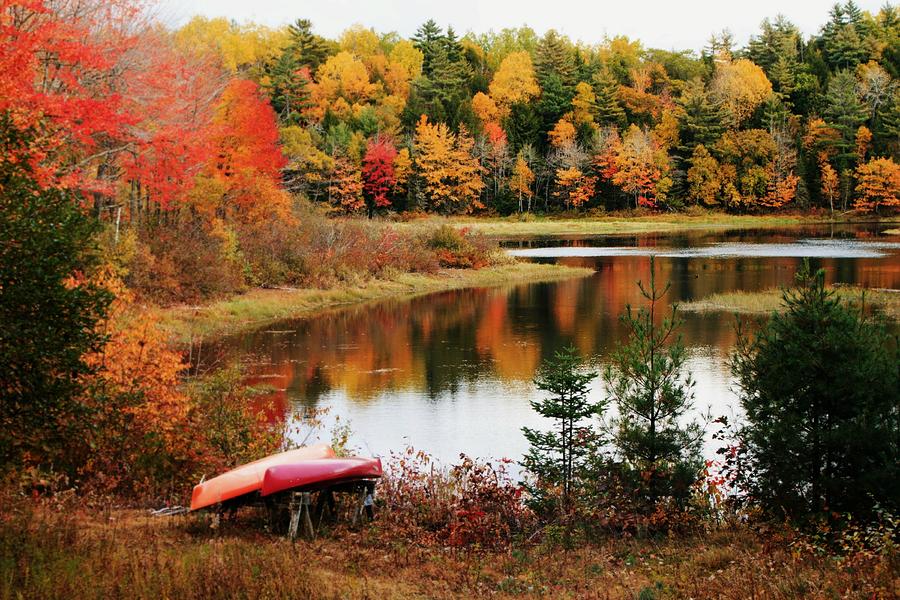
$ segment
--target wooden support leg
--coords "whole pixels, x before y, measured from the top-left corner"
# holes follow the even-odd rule
[[[297,536],[300,518],[301,507],[297,501],[297,494],[295,493],[291,495],[291,501],[289,507],[290,520],[288,530],[288,536],[293,543],[295,541]]]
[[[361,518],[364,513],[367,495],[367,491],[366,486],[360,486],[359,491],[358,502],[354,508],[351,525],[355,527],[357,523]]]
[[[375,483],[366,483],[365,488],[364,508],[366,516],[370,521],[374,519],[374,499]]]
[[[321,527],[322,523],[325,518],[325,513],[328,512],[330,520],[334,520],[336,512],[335,500],[333,491],[329,488],[327,488],[319,492],[315,510],[315,520],[317,528]]]
[[[311,502],[311,494],[308,492],[303,492],[301,503],[303,515],[304,529],[307,540],[314,540],[316,536],[316,532],[312,521],[310,508]]]
[[[315,539],[316,534],[311,515],[310,507],[311,501],[311,494],[308,492],[296,492],[291,495],[290,510],[290,519],[288,535],[291,540],[295,541],[299,532],[301,522],[302,521],[304,537],[310,540]]]

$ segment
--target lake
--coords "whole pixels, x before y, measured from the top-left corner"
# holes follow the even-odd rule
[[[592,267],[594,275],[565,281],[446,292],[410,299],[354,306],[312,318],[287,321],[225,340],[220,348],[226,360],[240,359],[246,365],[249,382],[275,389],[268,397],[281,410],[300,410],[306,407],[329,408],[326,424],[338,417],[352,427],[352,443],[364,453],[385,456],[409,444],[447,462],[455,461],[461,453],[484,458],[519,458],[527,446],[519,428],[547,426],[528,404],[537,395],[532,380],[542,360],[566,345],[574,345],[597,371],[625,331],[618,318],[629,303],[638,306],[642,300],[635,282],[649,279],[649,256],[654,255],[659,283],[672,282],[666,301],[683,302],[734,290],[757,291],[790,284],[803,259],[826,270],[828,282],[900,289],[900,237],[882,235],[880,226],[824,225],[768,230],[713,230],[619,236],[503,240],[502,245],[520,259]],[[695,414],[740,416],[727,361],[735,341],[734,316],[728,313],[683,313],[683,336],[696,385]],[[599,377],[591,390],[598,400],[605,392]],[[707,440],[706,454],[715,452],[711,441]]]

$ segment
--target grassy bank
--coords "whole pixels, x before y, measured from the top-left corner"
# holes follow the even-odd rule
[[[743,314],[765,314],[782,309],[782,292],[779,288],[755,292],[747,292],[739,291],[712,295],[705,298],[680,305],[683,310],[699,312],[727,312]],[[854,302],[859,302],[865,290],[865,303],[874,308],[891,320],[900,321],[900,291],[872,289],[866,290],[851,286],[840,286],[833,289],[840,298]]]
[[[454,218],[444,221],[459,227],[466,227],[489,236],[500,238],[522,236],[598,235],[667,232],[690,230],[785,227],[830,221],[827,216],[793,215],[733,215],[717,212],[706,212],[694,215],[675,213],[637,216],[626,214],[611,214],[607,216],[597,216],[574,218],[532,216],[520,221],[517,217],[487,219],[483,218]],[[429,221],[440,222],[435,217],[398,225],[402,227],[413,227]]]
[[[519,545],[507,552],[467,551],[382,540],[376,524],[355,532],[339,530],[314,542],[292,543],[248,525],[225,523],[214,532],[193,517],[153,518],[139,511],[53,512],[40,508],[23,514],[7,513],[0,526],[0,599],[27,598],[78,600],[89,598],[331,598],[440,599],[481,597],[502,598],[608,598],[612,599],[717,598],[889,598],[900,592],[896,555],[861,555],[841,559],[788,547],[785,542],[760,537],[746,529],[724,530],[677,539],[641,540],[618,538],[566,551],[544,543]]]
[[[215,337],[250,329],[283,319],[307,316],[327,310],[356,303],[394,298],[407,298],[430,293],[455,289],[500,286],[526,282],[549,281],[586,276],[592,273],[591,269],[521,262],[513,262],[479,269],[446,269],[434,274],[403,274],[391,279],[376,279],[357,286],[349,286],[332,289],[256,289],[229,299],[198,306],[176,306],[158,310],[162,326],[179,342],[186,342],[199,337]]]

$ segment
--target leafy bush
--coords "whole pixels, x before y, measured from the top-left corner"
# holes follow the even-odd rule
[[[495,465],[477,462],[464,455],[460,455],[461,462],[447,470],[441,469],[428,454],[408,448],[401,455],[392,455],[385,477],[379,486],[379,500],[381,507],[378,523],[383,535],[390,538],[397,537],[425,544],[442,544],[459,547],[477,545],[483,547],[506,547],[531,519],[531,514],[522,504],[521,488],[510,481],[504,462]]]
[[[471,232],[468,228],[459,229],[447,224],[438,227],[424,235],[425,245],[435,253],[441,266],[447,268],[469,268],[478,269],[490,264],[495,247],[482,235]]]
[[[24,148],[27,140],[11,128],[5,116],[0,123],[0,207],[0,374],[0,469],[24,459],[50,462],[54,459],[65,459],[64,447],[84,416],[78,398],[83,389],[83,377],[92,371],[82,356],[102,345],[103,335],[95,326],[105,317],[112,295],[91,281],[89,276],[99,263],[93,238],[98,228],[96,221],[82,211],[75,196],[67,192],[40,188],[25,160],[7,160],[9,155]]]

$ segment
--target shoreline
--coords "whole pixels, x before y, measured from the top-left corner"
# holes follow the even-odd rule
[[[404,273],[389,279],[374,279],[358,285],[345,285],[330,289],[308,288],[253,289],[234,296],[197,305],[182,305],[149,308],[159,319],[161,326],[177,344],[186,345],[196,339],[217,338],[252,330],[280,320],[309,317],[350,306],[391,299],[406,299],[437,292],[468,288],[493,287],[529,282],[553,281],[590,275],[593,271],[586,268],[518,261],[477,269],[443,269],[433,274]],[[712,212],[698,215],[685,214],[633,216],[625,214],[578,218],[535,217],[525,221],[496,218],[461,217],[443,218],[434,217],[390,224],[399,229],[445,224],[460,228],[468,228],[494,239],[559,236],[590,236],[732,229],[787,228],[813,224],[898,223],[898,219],[870,220],[832,220],[826,215],[733,215]],[[712,310],[710,306],[693,306],[686,310]]]
[[[254,289],[230,298],[199,305],[180,305],[164,308],[153,308],[163,330],[179,344],[187,344],[196,339],[218,338],[255,329],[282,320],[315,316],[336,309],[390,299],[407,299],[438,292],[470,288],[497,287],[522,283],[549,282],[592,275],[593,269],[518,261],[510,263],[477,269],[444,269],[434,274],[405,273],[389,280],[377,279],[355,286],[346,286],[330,289],[301,288],[281,289]]]
[[[509,218],[452,217],[443,219],[431,217],[423,219],[396,223],[398,228],[411,228],[431,223],[436,224],[444,223],[460,228],[467,228],[491,238],[565,236],[581,235],[588,236],[646,233],[667,233],[683,231],[768,228],[785,228],[818,224],[846,225],[855,224],[895,224],[899,221],[894,217],[877,220],[873,219],[833,219],[826,215],[731,215],[724,213],[711,212],[699,215],[673,214],[634,216],[623,214],[579,218],[531,217],[527,220],[516,220]]]

